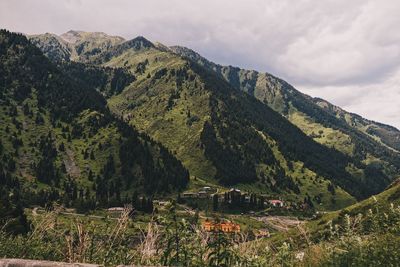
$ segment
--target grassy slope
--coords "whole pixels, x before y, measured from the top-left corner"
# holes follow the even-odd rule
[[[373,211],[379,210],[381,213],[389,209],[391,204],[398,207],[400,204],[400,184],[398,179],[397,182],[393,183],[390,187],[381,193],[337,211],[333,211],[322,214],[320,218],[308,221],[304,224],[302,232],[295,228],[291,229],[287,232],[279,232],[274,234],[271,239],[264,241],[268,244],[280,244],[289,240],[303,248],[304,246],[305,238],[314,240],[318,244],[321,240],[321,234],[328,229],[330,222],[336,223],[341,214],[348,214],[352,216],[355,216],[360,213],[365,215],[369,209],[375,210]]]
[[[347,112],[339,107],[335,106],[328,102],[321,99],[317,98],[313,101],[325,110],[333,114],[337,117],[344,121],[349,125],[367,134],[379,142],[395,150],[400,151],[400,131],[394,127],[376,122],[363,118],[359,115]]]
[[[393,183],[390,187],[381,193],[371,197],[367,199],[356,203],[345,208],[341,210],[336,211],[327,213],[322,215],[322,217],[316,220],[309,221],[306,225],[309,231],[309,235],[312,236],[318,234],[318,232],[325,228],[327,223],[330,221],[336,221],[342,212],[354,216],[360,213],[365,215],[369,209],[384,211],[388,209],[392,203],[395,207],[396,206],[400,205],[400,184],[398,179],[397,182]],[[296,231],[293,231],[292,234],[297,235]]]
[[[119,66],[123,65],[129,68],[134,72],[138,63],[148,60],[151,64],[146,67],[146,71],[142,74],[137,76],[137,80],[128,87],[122,94],[112,97],[109,101],[110,109],[116,113],[130,119],[131,123],[140,130],[145,131],[154,139],[161,142],[175,154],[191,172],[191,175],[204,179],[208,179],[214,176],[215,172],[212,165],[208,162],[198,144],[199,137],[205,120],[209,118],[210,111],[208,109],[208,96],[197,92],[193,92],[191,88],[183,87],[179,92],[180,98],[173,100],[174,103],[172,108],[168,109],[168,101],[171,94],[177,92],[175,80],[159,82],[148,77],[154,76],[157,71],[163,68],[174,69],[178,69],[183,66],[185,62],[170,54],[153,49],[137,54],[129,52],[113,59],[105,65],[107,66]],[[199,117],[199,121],[195,122],[189,127],[187,124],[187,111],[190,110],[191,115]]]
[[[367,120],[355,114],[349,113],[321,99],[314,99],[299,92],[284,81],[269,74],[230,66],[222,66],[209,61],[190,49],[182,47],[171,47],[172,51],[178,54],[190,59],[215,72],[226,80],[235,88],[244,91],[258,99],[285,116],[305,133],[316,141],[329,147],[333,147],[344,153],[352,156],[359,161],[366,160],[372,156],[380,161],[386,174],[392,178],[398,175],[400,167],[399,154],[392,151],[399,148],[400,132],[392,127]]]
[[[203,151],[199,145],[199,138],[204,122],[210,118],[211,112],[209,105],[210,93],[201,89],[201,80],[198,81],[198,88],[194,88],[192,84],[184,84],[179,91],[179,97],[173,100],[173,107],[168,109],[168,100],[172,94],[178,90],[174,79],[153,79],[157,72],[164,68],[168,70],[182,68],[188,62],[170,53],[151,48],[139,51],[128,51],[103,64],[108,67],[126,67],[136,74],[138,80],[134,82],[120,94],[109,99],[109,106],[112,111],[123,116],[139,129],[144,131],[156,140],[161,142],[173,152],[183,163],[189,169],[192,176],[198,177],[197,183],[205,179],[209,183],[214,184],[215,167],[205,158]],[[288,199],[301,200],[307,193],[313,198],[322,195],[322,205],[317,208],[323,209],[333,209],[354,203],[354,198],[338,187],[336,195],[332,196],[328,191],[326,178],[317,175],[308,169],[302,174],[299,168],[289,172],[284,155],[275,155],[279,160],[281,165],[292,179],[300,180],[301,186],[301,195],[292,194]],[[262,193],[271,192],[270,188],[260,183],[253,184],[239,184],[238,187],[249,191]],[[145,72],[141,73],[136,72],[138,64],[148,61]],[[187,113],[190,109],[191,117],[196,116],[198,120],[189,126]],[[276,145],[267,144],[275,151],[279,150]],[[261,164],[258,169],[271,168]],[[297,166],[303,166],[300,161]],[[333,203],[331,198],[335,199]]]

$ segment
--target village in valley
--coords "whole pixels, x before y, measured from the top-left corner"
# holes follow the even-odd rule
[[[153,217],[159,214],[168,213],[170,205],[176,205],[176,211],[182,216],[196,217],[203,230],[207,232],[211,232],[220,231],[227,234],[250,233],[251,239],[268,238],[275,232],[285,231],[300,224],[299,214],[303,214],[306,216],[315,215],[313,208],[306,203],[307,199],[302,203],[298,203],[276,198],[270,198],[266,195],[255,194],[246,192],[237,188],[223,189],[210,186],[204,186],[192,191],[187,191],[177,195],[175,199],[171,198],[161,199],[151,199],[143,197],[139,197],[135,206],[131,205],[119,206],[111,207],[96,215],[89,215],[94,218],[101,218],[118,219],[128,208],[131,218],[135,221],[144,217]],[[73,211],[69,213],[64,211],[63,215],[71,215]]]
[[[189,205],[200,201],[211,202],[214,211],[227,211],[242,210],[242,214],[245,213],[253,214],[258,210],[269,208],[276,212],[285,210],[288,211],[308,211],[313,208],[312,202],[307,197],[301,202],[287,201],[277,198],[269,198],[268,195],[251,193],[243,191],[237,188],[231,188],[228,190],[222,190],[209,186],[205,186],[196,191],[186,192],[178,195],[178,200],[180,200],[189,203]]]
[[[236,188],[225,189],[211,186],[204,186],[194,190],[188,191],[178,194],[176,201],[187,209],[200,211],[204,214],[201,216],[202,228],[206,231],[221,231],[225,233],[238,233],[242,231],[251,232],[254,238],[263,238],[270,237],[272,231],[285,231],[300,224],[298,217],[315,217],[318,212],[315,212],[311,200],[307,198],[300,202],[290,201],[279,198],[268,197],[266,194],[258,194],[252,193]],[[242,227],[252,219],[257,225],[249,225]],[[157,204],[166,205],[166,201],[156,201]]]

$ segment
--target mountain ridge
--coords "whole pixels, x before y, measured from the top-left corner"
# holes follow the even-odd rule
[[[112,111],[113,110],[117,110],[117,112],[121,112],[121,111],[125,110],[127,117],[132,117],[129,115],[129,111],[120,104],[114,106],[113,102],[114,103],[120,101],[125,102],[126,99],[140,99],[140,95],[134,96],[127,95],[127,92],[130,91],[129,88],[132,88],[132,92],[141,92],[140,94],[145,93],[145,91],[142,92],[140,90],[141,85],[134,85],[137,83],[143,83],[147,82],[146,77],[150,77],[150,83],[152,87],[155,87],[160,78],[157,74],[163,71],[162,66],[170,65],[171,64],[166,62],[163,64],[159,63],[163,60],[163,56],[167,60],[173,60],[174,56],[168,53],[160,51],[160,52],[154,50],[154,52],[151,51],[141,52],[147,55],[154,53],[154,56],[146,58],[149,63],[154,59],[154,63],[161,64],[159,68],[154,69],[154,75],[158,77],[156,79],[152,79],[153,74],[145,73],[141,74],[143,82],[141,82],[140,75],[137,81],[132,84],[125,89],[120,98],[114,96],[110,101]],[[139,66],[141,62],[130,62],[126,63],[125,60],[129,58],[127,51],[127,55],[120,55],[120,57],[114,58],[109,62],[111,63],[106,63],[105,66],[118,66],[125,65],[129,69],[131,65],[136,67]],[[229,87],[229,84],[221,81],[217,77],[218,82],[211,82],[212,85],[209,87],[211,88],[217,84],[220,84],[219,88],[225,88]],[[199,69],[194,65],[190,65],[190,62],[182,61],[183,66],[186,67],[192,71],[196,68]],[[140,125],[147,122],[135,119],[138,121],[134,124]],[[226,94],[234,93],[234,91],[224,89]],[[166,70],[165,74],[161,76],[161,80],[166,76],[170,76]],[[202,77],[203,81],[207,77],[211,77],[209,73]],[[158,95],[160,93],[151,93],[149,92],[145,94]],[[189,80],[193,80],[197,82],[197,78],[189,78]],[[200,88],[204,88],[201,84],[196,85]],[[148,90],[151,88],[149,86],[145,86],[146,90]],[[151,69],[152,64],[147,63]],[[140,55],[134,54],[137,56],[140,58]],[[191,115],[193,113],[191,109],[190,111]],[[180,59],[176,58],[177,62]],[[135,107],[139,104],[134,104]],[[151,108],[145,108],[148,110]],[[235,110],[236,113],[239,110]],[[148,116],[153,116],[149,114]],[[144,110],[140,109],[141,110],[144,112]],[[188,75],[189,77],[192,75]],[[119,99],[118,101],[115,99]],[[124,104],[128,106],[130,105]]]
[[[238,67],[230,66],[225,66],[214,63],[203,57],[192,49],[180,46],[171,46],[170,49],[175,53],[184,57],[186,57],[218,73],[232,84],[236,88],[251,94],[254,95],[255,83],[245,79],[244,77],[241,85],[238,77],[233,77],[229,78],[232,72],[238,72],[243,71],[247,77],[250,76],[254,76],[265,75],[277,80],[284,85],[289,85],[290,89],[288,90],[294,90],[317,104],[322,101],[325,105],[319,104],[319,106],[327,111],[330,111],[333,115],[338,116],[342,113],[341,117],[352,116],[366,124],[369,123],[379,128],[388,128],[394,136],[394,141],[390,141],[383,139],[382,142],[398,151],[400,146],[400,131],[395,127],[363,118],[361,116],[354,113],[348,112],[332,104],[327,101],[317,97],[311,97],[298,91],[286,82],[268,73],[263,73],[253,70],[245,70]],[[266,102],[278,112],[285,114],[284,109],[279,109],[277,104],[270,100],[262,100]],[[255,95],[255,97],[261,99],[261,95]],[[383,135],[376,135],[382,139]],[[346,121],[346,123],[350,123]]]
[[[108,95],[108,105],[115,114],[163,144],[177,156],[189,170],[192,175],[213,182],[223,181],[225,176],[237,181],[243,180],[236,174],[247,173],[259,187],[243,184],[238,186],[252,190],[265,190],[270,193],[288,190],[286,194],[299,190],[303,196],[310,193],[318,204],[321,195],[326,206],[331,194],[324,190],[318,194],[316,185],[320,182],[327,188],[329,180],[344,187],[360,198],[382,191],[400,168],[400,160],[396,151],[387,147],[383,142],[362,129],[350,125],[346,120],[315,103],[317,100],[298,91],[288,83],[272,75],[228,66],[222,66],[211,62],[189,49],[178,47],[167,47],[159,43],[155,44],[140,36],[131,40],[115,44],[85,58],[71,58],[72,60],[98,68],[120,69],[132,75],[136,78],[125,84],[116,92]],[[307,140],[306,136],[324,148],[320,150],[312,141],[309,146],[324,152],[320,155],[333,155],[323,165],[334,159],[336,151],[343,154],[338,162],[324,167],[325,170],[345,171],[342,175],[329,175],[322,169],[315,169],[317,158],[313,159],[312,153],[298,161],[303,149],[296,149],[297,145],[286,141],[286,145],[282,147],[282,141],[292,134],[292,139]],[[282,119],[300,129],[298,133],[284,134],[270,136],[271,132]],[[253,157],[254,151],[262,148],[270,156],[263,157],[264,163]],[[235,156],[227,163],[218,162],[218,158],[230,158],[230,154]],[[357,183],[366,185],[364,189],[355,189]],[[252,137],[250,142],[245,141],[244,134]],[[267,127],[268,121],[272,119],[276,122]],[[279,113],[279,117],[270,115],[272,111]],[[308,167],[313,166],[316,173],[306,167],[305,162]],[[42,46],[46,48],[46,42],[42,39]],[[282,189],[274,188],[281,183]],[[256,139],[259,145],[252,144]],[[395,129],[388,127],[388,132]],[[241,129],[237,134],[235,128]],[[265,106],[259,108],[259,103]]]

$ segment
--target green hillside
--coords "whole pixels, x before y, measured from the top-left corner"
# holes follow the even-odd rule
[[[185,188],[188,181],[188,172],[176,158],[163,146],[111,114],[106,105],[106,100],[98,91],[111,92],[119,88],[114,81],[132,80],[134,76],[107,69],[98,69],[104,79],[92,86],[88,74],[84,80],[75,74],[81,68],[72,64],[65,65],[61,68],[56,66],[47,59],[38,48],[31,44],[24,36],[3,30],[0,33],[0,104],[0,175],[2,198],[8,198],[8,191],[13,191],[14,197],[18,194],[24,204],[47,204],[54,200],[60,200],[67,206],[83,203],[94,205],[117,205],[123,200],[129,200],[135,195],[165,195]]]
[[[178,47],[168,48],[160,44],[154,44],[142,37],[123,42],[115,37],[101,35],[98,42],[94,41],[96,34],[79,32],[66,39],[58,36],[59,45],[49,44],[45,36],[31,37],[40,41],[39,47],[44,51],[51,50],[55,58],[63,57],[62,47],[67,41],[77,43],[90,39],[91,49],[99,45],[99,52],[83,58],[70,55],[69,59],[78,63],[60,64],[62,68],[77,79],[93,84],[100,93],[108,98],[108,106],[112,112],[137,129],[167,147],[183,164],[189,171],[194,183],[199,179],[210,184],[234,185],[245,190],[278,196],[283,194],[289,199],[298,201],[309,196],[317,206],[323,209],[335,209],[353,203],[355,198],[363,198],[382,191],[400,170],[400,159],[397,152],[380,138],[373,137],[370,130],[362,130],[349,124],[325,109],[312,98],[302,94],[285,82],[271,75],[214,64],[189,49]],[[110,46],[104,45],[104,40],[108,40]],[[392,136],[394,130],[386,136]],[[331,183],[336,186],[333,191]]]
[[[321,216],[321,218],[309,222],[308,227],[312,230],[311,234],[313,235],[320,236],[322,233],[324,228],[326,228],[326,224],[330,221],[334,223],[343,223],[343,220],[346,215],[354,217],[360,214],[366,215],[370,212],[379,213],[379,215],[383,215],[385,212],[389,212],[390,208],[398,208],[400,205],[400,180],[396,179],[386,190],[378,194],[361,201],[335,212],[330,212]]]
[[[310,97],[298,91],[288,83],[270,74],[228,66],[222,66],[209,61],[190,49],[183,47],[176,46],[170,48],[173,52],[198,64],[213,72],[231,84],[233,88],[243,91],[256,98],[284,116],[292,123],[317,142],[340,151],[356,160],[368,164],[370,169],[379,170],[390,179],[396,176],[399,172],[400,162],[399,149],[400,131],[393,127],[367,120],[355,114],[349,113],[335,106],[324,100]],[[355,175],[368,176],[369,174],[359,169],[348,170]]]
[[[134,125],[165,145],[178,156],[193,176],[206,180],[212,183],[218,182],[227,186],[238,184],[249,190],[275,194],[281,192],[290,195],[296,195],[299,190],[303,193],[297,196],[297,201],[309,193],[315,200],[322,196],[325,207],[334,207],[336,203],[341,206],[351,203],[353,199],[338,187],[338,194],[334,196],[328,191],[329,179],[334,180],[349,174],[343,172],[339,175],[330,164],[318,165],[324,161],[308,156],[315,153],[300,154],[302,150],[309,151],[315,149],[322,155],[326,153],[333,158],[338,157],[340,161],[346,162],[345,156],[322,147],[313,142],[280,116],[261,103],[239,92],[232,91],[227,83],[202,68],[167,51],[160,50],[151,45],[133,45],[122,52],[121,45],[114,50],[107,52],[101,61],[107,67],[126,67],[138,78],[119,95],[113,96],[109,101],[110,110],[130,121]],[[291,157],[291,148],[303,144],[307,146],[295,148],[299,152]],[[131,44],[144,41],[141,39],[134,39]],[[305,140],[301,142],[290,141],[297,139]],[[262,117],[268,117],[269,121],[263,121]],[[107,62],[110,54],[115,55]],[[343,171],[348,163],[343,163]],[[282,157],[277,161],[278,153]],[[309,172],[311,177],[303,174]],[[315,188],[311,185],[319,183]],[[253,107],[259,107],[255,112]],[[343,186],[347,181],[343,179]],[[282,127],[282,132],[278,131]]]
[[[360,153],[358,146],[362,146],[371,141],[369,137],[396,150],[399,150],[400,136],[400,131],[396,128],[366,119],[356,114],[350,113],[320,98],[313,98],[301,93],[286,82],[268,73],[262,73],[252,70],[247,70],[236,67],[228,66],[224,66],[211,62],[192,50],[184,47],[176,46],[169,48],[174,52],[199,64],[216,73],[227,81],[235,88],[244,91],[265,103],[286,117],[310,136],[322,143],[331,146],[335,145],[339,149],[346,149],[346,144],[339,139],[333,144],[325,139],[321,139],[318,131],[308,133],[309,127],[305,124],[301,124],[301,120],[293,119],[290,115],[294,113],[298,116],[305,117],[302,119],[320,124],[318,130],[333,129],[337,130],[339,135],[345,135],[353,140],[356,145],[351,151],[342,151],[346,153]]]
[[[313,101],[325,110],[332,114],[349,125],[369,135],[381,143],[382,143],[395,150],[400,151],[400,131],[394,127],[377,122],[365,119],[360,116],[356,114],[350,113],[345,111],[339,107],[335,106],[324,100],[318,98],[314,98]]]

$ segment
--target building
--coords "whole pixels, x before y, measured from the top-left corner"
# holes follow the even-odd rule
[[[198,193],[198,197],[201,198],[208,198],[210,196],[209,192],[203,191],[199,191]]]
[[[202,192],[203,191],[209,192],[212,191],[211,187],[207,186],[206,186],[202,188]]]
[[[167,201],[154,200],[153,203],[154,204],[161,206],[166,206],[171,202]]]
[[[184,193],[183,194],[183,198],[196,198],[198,197],[198,193],[190,192],[186,192]]]
[[[255,234],[255,238],[257,239],[262,238],[270,237],[270,232],[266,229],[261,229],[257,231],[253,234]]]
[[[241,199],[241,190],[233,188],[231,188],[228,193],[229,197],[229,203],[240,203]]]
[[[207,220],[202,223],[202,225],[204,230],[207,231],[211,232],[212,231],[221,231],[225,233],[239,233],[240,231],[240,225],[229,221],[219,222],[212,222]]]
[[[284,202],[280,200],[271,200],[267,201],[270,202],[268,203],[274,207],[282,207],[284,206]]]
[[[231,188],[229,191],[230,194],[235,196],[239,196],[240,198],[241,194],[241,190],[235,188]]]
[[[112,208],[108,208],[107,211],[110,212],[122,212],[126,209],[123,207],[110,207]]]

